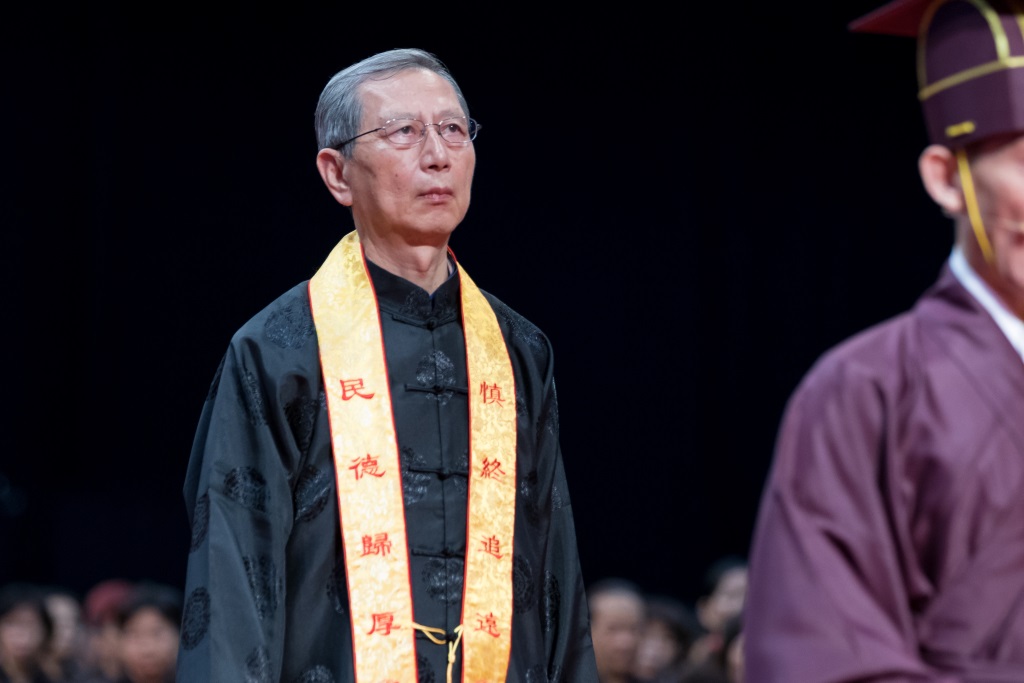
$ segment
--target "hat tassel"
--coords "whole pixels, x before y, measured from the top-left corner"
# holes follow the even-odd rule
[[[966,151],[963,147],[956,149],[957,161],[967,207],[968,216],[975,235],[987,263],[992,265],[994,261],[993,249],[984,228],[979,209]]]

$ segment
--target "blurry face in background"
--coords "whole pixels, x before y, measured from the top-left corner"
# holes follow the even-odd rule
[[[21,667],[40,658],[46,639],[46,629],[42,618],[31,605],[14,607],[0,618],[0,658],[14,662]]]
[[[698,603],[698,616],[702,624],[709,632],[720,633],[728,619],[740,613],[743,608],[747,587],[747,567],[735,567],[724,573],[711,595],[704,598]]]
[[[730,683],[741,683],[745,680],[744,675],[743,636],[742,631],[731,641],[726,652],[726,673]]]
[[[51,650],[57,657],[62,659],[76,656],[82,646],[82,640],[84,636],[84,629],[81,606],[73,597],[62,594],[53,594],[46,597],[46,605],[53,622],[53,637],[51,643]]]
[[[123,670],[133,683],[154,683],[162,681],[174,672],[179,642],[179,630],[177,625],[168,621],[160,611],[151,607],[143,607],[125,621],[121,634],[120,649]]]
[[[611,593],[595,597],[591,610],[591,629],[594,649],[599,673],[619,675],[626,675],[632,671],[644,615],[644,606],[641,598],[628,594]]]
[[[637,677],[644,678],[651,678],[682,657],[682,646],[673,633],[672,629],[662,621],[653,619],[646,622],[642,628],[636,653],[634,672]]]
[[[120,649],[121,631],[116,622],[107,620],[88,629],[87,652],[89,664],[96,667],[109,677],[117,677],[120,673]]]

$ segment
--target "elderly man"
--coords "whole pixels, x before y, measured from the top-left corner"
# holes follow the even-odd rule
[[[243,681],[303,683],[566,682],[593,683],[596,677],[587,610],[560,447],[551,345],[539,329],[474,283],[449,247],[449,237],[467,213],[475,164],[474,140],[479,129],[458,86],[441,61],[421,50],[397,49],[374,55],[337,73],[324,88],[315,115],[320,176],[337,203],[349,208],[354,225],[308,282],[299,283],[244,325],[233,337],[203,409],[184,490],[192,525],[178,680],[184,683]]]

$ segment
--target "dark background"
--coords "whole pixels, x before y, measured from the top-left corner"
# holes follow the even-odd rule
[[[845,24],[877,5],[850,0],[784,6],[719,4],[667,10],[634,5],[547,15],[551,7],[486,7],[301,5],[247,6],[235,14],[157,6],[133,16],[71,5],[10,16],[3,28],[4,189],[1,208],[4,263],[4,449],[0,461],[0,582],[22,578],[84,590],[105,578],[155,579],[183,586],[189,536],[181,490],[195,425],[213,373],[234,329],[283,291],[312,274],[351,224],[316,174],[313,113],[321,88],[338,69],[384,48],[418,46],[447,62],[482,125],[472,207],[451,245],[476,282],[541,326],[555,344],[562,438],[586,581],[617,574],[652,590],[693,599],[707,565],[723,554],[746,554],[779,420],[789,393],[821,352],[842,338],[909,306],[935,276],[952,243],[952,228],[927,198],[917,177],[916,158],[926,141],[916,96],[912,40],[849,33]]]

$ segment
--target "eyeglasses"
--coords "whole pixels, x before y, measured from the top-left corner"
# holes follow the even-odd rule
[[[465,117],[452,117],[436,123],[425,123],[417,119],[408,119],[402,118],[386,121],[383,126],[364,132],[332,147],[337,150],[361,137],[379,132],[391,143],[397,147],[408,148],[423,142],[429,127],[436,126],[440,137],[451,147],[467,146],[477,135],[481,127],[474,119]]]

